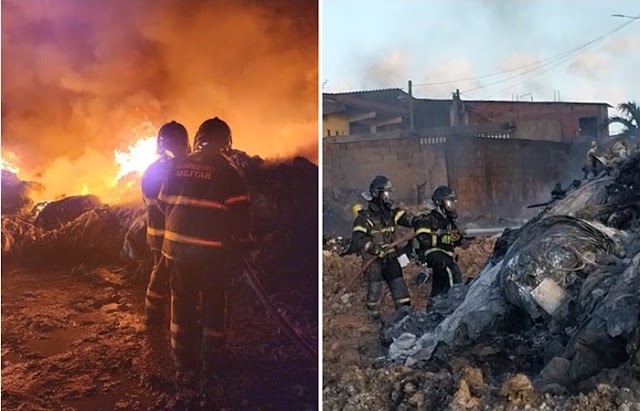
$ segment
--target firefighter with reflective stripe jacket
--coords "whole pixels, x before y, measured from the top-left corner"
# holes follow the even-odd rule
[[[418,260],[432,269],[433,273],[433,279],[431,293],[431,297],[445,293],[455,284],[462,281],[460,270],[455,260],[454,248],[462,244],[463,236],[455,222],[457,215],[455,207],[456,200],[455,193],[448,186],[439,186],[433,192],[432,200],[435,209],[419,215],[414,218],[413,223],[419,246],[418,255]]]
[[[155,327],[160,325],[164,320],[168,305],[170,292],[169,277],[166,267],[166,262],[162,255],[162,245],[164,237],[164,215],[158,207],[157,200],[162,184],[173,162],[181,160],[188,155],[191,149],[189,143],[187,129],[181,124],[173,121],[164,125],[159,129],[157,137],[157,152],[160,158],[149,166],[142,176],[141,185],[144,202],[147,207],[147,243],[150,248],[153,259],[153,269],[151,273],[146,294],[145,309],[145,321],[148,327]]]
[[[216,117],[205,121],[198,130],[194,140],[194,152],[172,167],[160,193],[159,202],[165,216],[165,234],[162,251],[168,262],[171,278],[172,303],[171,318],[171,343],[173,356],[180,373],[194,370],[201,360],[205,378],[215,374],[223,354],[226,336],[227,290],[234,275],[238,275],[243,259],[251,248],[251,220],[249,196],[243,178],[228,158],[232,142],[231,130],[225,122]],[[201,330],[198,329],[196,308],[199,292],[202,296]],[[194,351],[199,344],[201,348],[199,355]]]
[[[363,259],[363,264],[367,264],[371,259],[376,259],[364,274],[367,282],[367,307],[371,316],[378,319],[382,294],[382,280],[384,279],[390,289],[396,310],[402,307],[411,305],[409,293],[403,277],[402,268],[397,260],[398,255],[395,249],[389,249],[388,246],[396,240],[396,225],[411,227],[411,218],[406,211],[399,208],[394,208],[390,196],[392,185],[388,178],[383,176],[377,176],[371,181],[368,193],[363,193],[363,197],[369,202],[367,208],[359,211],[353,225],[352,241],[351,245],[353,249],[360,252]]]

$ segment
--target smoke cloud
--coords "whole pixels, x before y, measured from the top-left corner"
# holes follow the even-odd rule
[[[122,150],[142,136],[135,133],[142,123],[149,122],[157,128],[167,121],[176,120],[186,125],[192,140],[198,126],[206,119],[218,116],[228,122],[233,132],[235,148],[267,158],[288,157],[302,153],[317,163],[317,2],[289,0],[262,1],[148,0],[4,0],[2,6],[2,147],[18,155],[22,169],[35,178],[40,176],[46,186],[55,183],[46,180],[66,181],[70,191],[82,184],[89,184],[94,177],[82,179],[82,173],[97,176],[114,173],[113,150]]]
[[[375,88],[380,88],[397,87],[405,82],[407,77],[407,72],[408,54],[406,50],[402,49],[396,49],[374,58],[369,61],[365,68],[363,83],[364,89]]]

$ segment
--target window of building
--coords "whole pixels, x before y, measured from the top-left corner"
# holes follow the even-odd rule
[[[593,116],[591,117],[583,117],[579,118],[580,135],[586,137],[597,138],[598,134],[597,123],[597,117]]]

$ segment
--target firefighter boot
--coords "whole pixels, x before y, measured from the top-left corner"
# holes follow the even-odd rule
[[[367,302],[368,316],[373,320],[378,320],[380,317],[380,308],[382,292],[382,281],[368,281],[367,286]]]
[[[222,362],[224,355],[224,349],[211,349],[211,347],[206,347],[207,353],[204,352],[206,344],[203,341],[203,363],[201,385],[201,396],[206,405],[218,405],[224,400],[224,387],[223,380],[221,377],[221,372],[223,367]]]
[[[403,307],[411,307],[411,301],[408,290],[403,277],[398,277],[389,281],[389,287],[394,303],[395,309],[398,310]]]

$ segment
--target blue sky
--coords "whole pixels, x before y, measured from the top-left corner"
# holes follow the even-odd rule
[[[640,0],[336,0],[323,0],[321,42],[323,92],[333,92],[391,87],[400,87],[406,90],[409,78],[416,84],[414,95],[425,98],[448,98],[457,87],[469,99],[513,99],[541,101],[553,101],[555,89],[563,101],[603,101],[614,105],[627,100],[640,101],[640,20],[610,17],[614,14],[640,16]],[[573,54],[550,60],[554,56],[573,50],[624,24],[631,23]],[[527,68],[489,77],[467,81],[456,81],[523,67]],[[449,84],[422,86],[418,84],[455,81]]]

